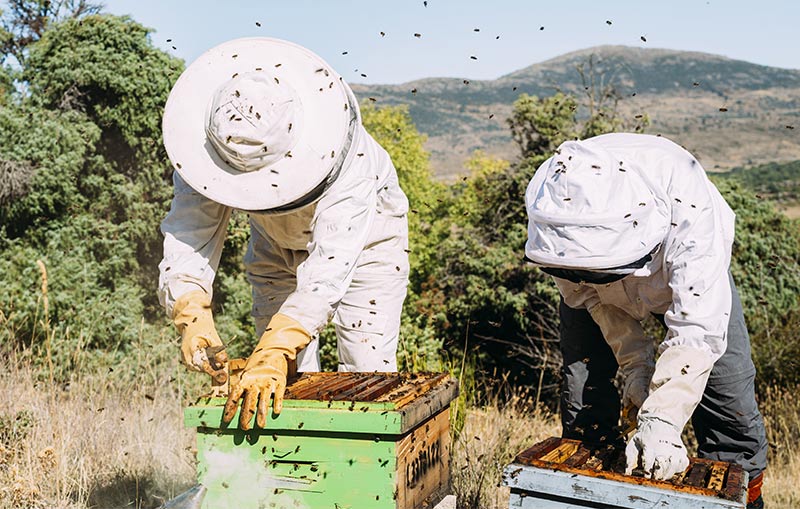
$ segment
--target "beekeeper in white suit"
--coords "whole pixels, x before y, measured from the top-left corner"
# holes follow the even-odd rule
[[[182,360],[189,368],[218,374],[226,355],[211,316],[212,284],[219,263],[229,219],[234,208],[249,213],[251,236],[244,262],[253,297],[253,315],[260,338],[228,400],[223,419],[230,422],[241,400],[240,428],[248,429],[255,412],[257,426],[264,427],[272,396],[274,413],[280,413],[287,375],[294,361],[299,371],[320,371],[317,334],[331,320],[335,323],[340,371],[395,371],[400,314],[408,279],[407,242],[407,201],[390,158],[362,127],[358,104],[350,88],[332,68],[313,52],[289,42],[268,38],[246,38],[227,42],[204,53],[184,71],[168,97],[163,120],[164,143],[174,168],[174,200],[161,228],[164,235],[164,256],[160,266],[159,296],[182,335]]]
[[[751,474],[750,507],[761,507],[760,488],[767,450],[763,422],[754,398],[754,368],[740,301],[729,275],[735,216],[693,155],[663,137],[633,134],[608,134],[585,140],[565,142],[536,172],[525,194],[530,226],[525,256],[554,277],[561,294],[561,348],[564,358],[561,412],[564,436],[599,442],[613,437],[620,413],[620,400],[613,382],[618,365],[624,378],[622,406],[638,408],[638,428],[628,441],[626,452],[628,473],[640,466],[652,478],[667,479],[689,466],[681,432],[692,417],[701,457],[738,462]],[[641,322],[651,314],[660,319],[668,331],[657,350],[643,332]]]

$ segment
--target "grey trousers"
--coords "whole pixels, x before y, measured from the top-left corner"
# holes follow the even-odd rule
[[[699,446],[698,455],[702,458],[739,463],[749,474],[751,479],[763,471],[767,464],[767,442],[763,420],[756,403],[754,389],[755,368],[751,357],[749,336],[745,323],[740,299],[731,279],[732,301],[726,351],[713,367],[702,399],[691,418]],[[613,382],[616,376],[618,365],[599,328],[585,309],[571,309],[562,301],[560,307],[560,348],[563,356],[561,406],[562,433],[564,437],[602,443],[619,443],[621,438],[616,427],[620,416],[620,399],[618,391]],[[664,315],[654,315],[663,323]]]

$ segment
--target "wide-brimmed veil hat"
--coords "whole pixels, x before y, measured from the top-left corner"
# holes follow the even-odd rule
[[[528,238],[525,248],[527,258],[542,266],[586,270],[621,269],[645,257],[664,240],[670,227],[670,213],[668,204],[647,177],[645,172],[590,140],[564,142],[557,150],[555,155],[540,166],[528,186],[525,198],[528,217]]]
[[[174,86],[166,103],[163,121],[164,144],[174,168],[192,188],[216,202],[239,209],[258,211],[277,211],[289,209],[314,201],[336,177],[346,157],[360,118],[357,103],[350,88],[328,64],[308,49],[286,41],[270,38],[241,38],[224,43],[209,50],[187,67]]]

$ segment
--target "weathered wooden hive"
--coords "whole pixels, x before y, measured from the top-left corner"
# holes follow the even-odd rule
[[[281,415],[269,415],[266,427],[242,431],[237,428],[238,414],[228,426],[220,425],[225,398],[204,398],[185,410],[185,425],[197,428],[198,481],[208,489],[203,504],[204,509],[234,507],[241,509],[337,509],[433,508],[450,489],[449,403],[457,396],[457,382],[444,374],[347,373],[308,373],[289,383]]]
[[[603,448],[588,447],[579,441],[552,437],[520,453],[504,472],[503,483],[511,488],[510,508],[575,509],[579,508],[626,509],[721,509],[744,508],[747,489],[747,473],[737,464],[691,458],[689,469],[669,481],[657,481],[634,475],[624,475],[624,451],[610,446]]]

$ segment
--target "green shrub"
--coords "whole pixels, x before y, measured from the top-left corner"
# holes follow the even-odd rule
[[[761,386],[774,384],[793,383],[800,381],[799,359],[800,347],[797,338],[797,326],[800,313],[800,222],[788,218],[777,210],[772,202],[760,199],[753,192],[734,180],[715,178],[715,183],[736,214],[736,234],[733,248],[731,270],[740,295],[751,339],[754,361],[759,372],[758,381]]]
[[[134,249],[121,234],[121,227],[81,215],[64,224],[37,232],[37,236],[10,241],[0,253],[0,285],[4,290],[0,295],[0,311],[2,315],[0,341],[5,347],[22,346],[42,347],[48,339],[56,339],[62,343],[56,353],[65,363],[73,351],[83,349],[102,349],[108,351],[122,351],[137,338],[141,327],[143,309],[142,292],[135,279],[136,262]],[[43,275],[36,261],[43,263],[47,273],[47,303],[43,291],[42,281]]]

